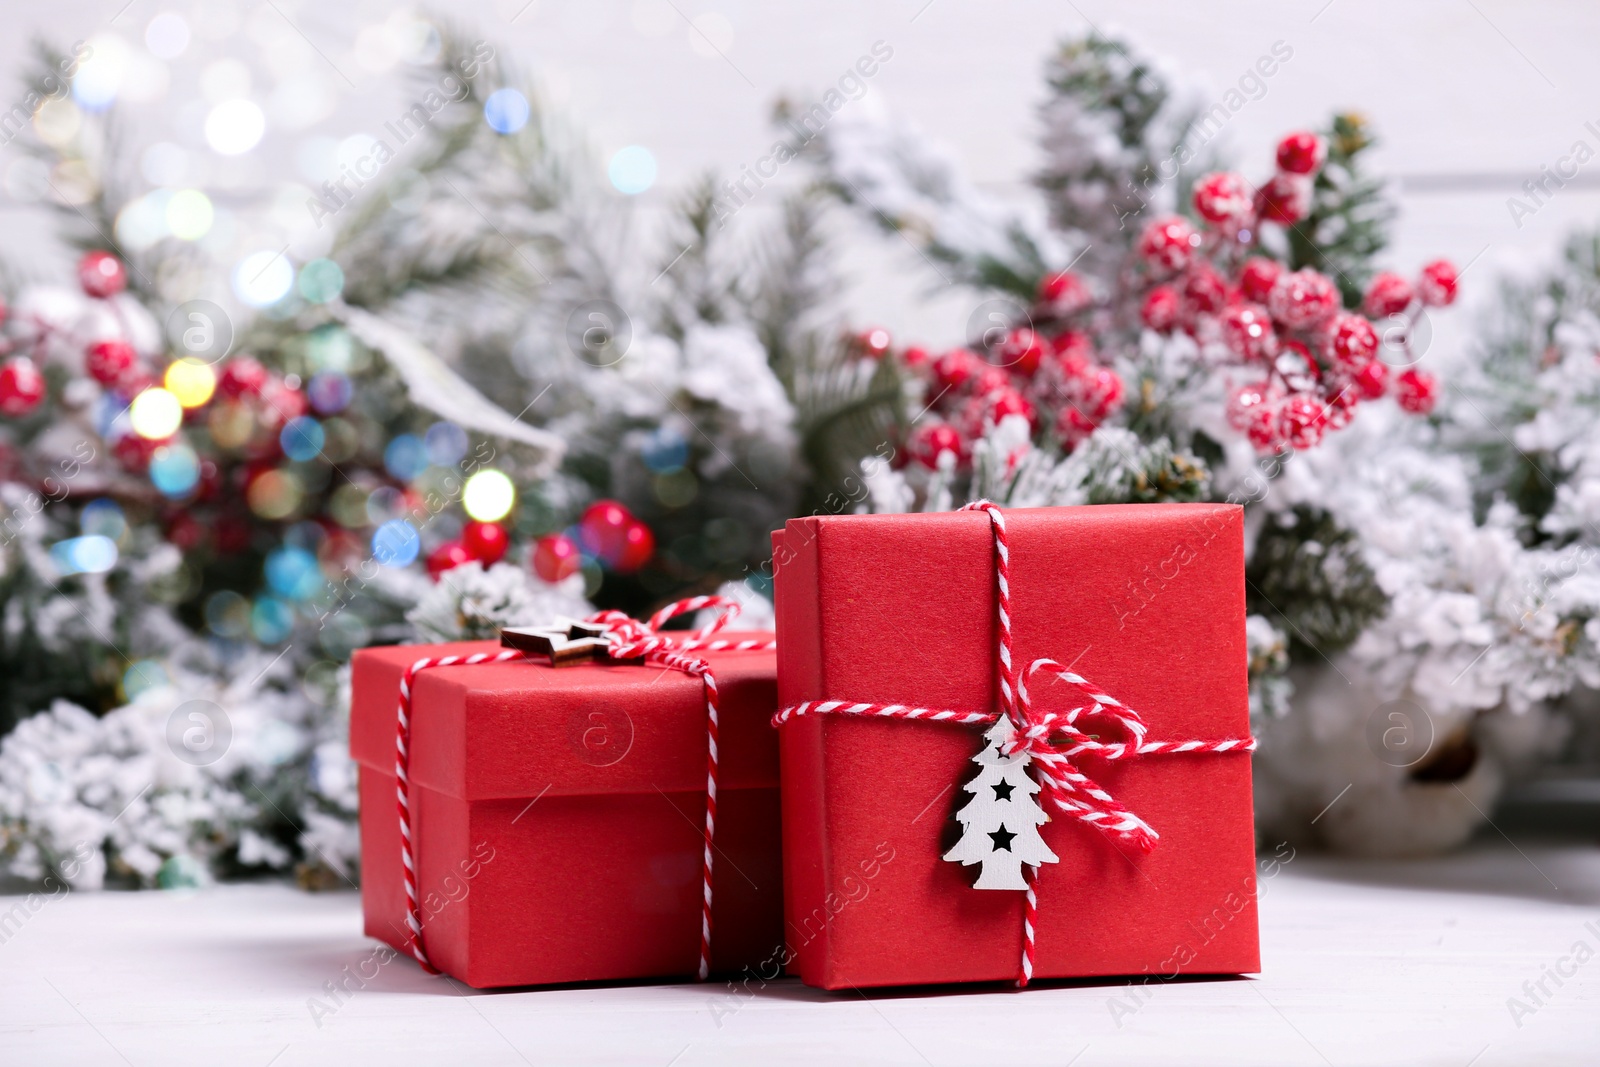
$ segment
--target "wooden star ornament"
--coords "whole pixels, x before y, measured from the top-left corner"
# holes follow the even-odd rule
[[[604,662],[608,660],[609,644],[604,626],[568,618],[558,618],[550,623],[531,627],[506,627],[501,630],[501,646],[517,649],[525,653],[548,656],[553,666],[559,667],[588,662]]]

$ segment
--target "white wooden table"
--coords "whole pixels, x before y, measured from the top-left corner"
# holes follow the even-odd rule
[[[1054,985],[1020,994],[1000,991],[827,995],[786,979],[745,997],[691,984],[481,994],[424,974],[404,958],[379,967],[365,987],[334,1002],[323,987],[372,958],[373,945],[361,935],[356,894],[308,895],[281,885],[230,886],[198,891],[66,895],[29,908],[25,897],[0,899],[0,1064],[448,1064],[501,1065],[568,1063],[667,1065],[786,1063],[1099,1065],[1149,1063],[1248,1065],[1438,1064],[1447,1067],[1600,1063],[1600,961],[1564,960],[1580,940],[1600,954],[1600,848],[1500,845],[1423,863],[1360,864],[1302,854],[1262,884],[1263,976],[1250,979],[1175,982],[1134,997],[1122,984]],[[1514,996],[1533,1009],[1515,1019],[1506,1002]],[[1557,984],[1544,972],[1559,965],[1572,973]],[[22,921],[2,918],[21,902]]]

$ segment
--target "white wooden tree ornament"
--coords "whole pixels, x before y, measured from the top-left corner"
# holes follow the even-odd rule
[[[1058,858],[1041,837],[1038,828],[1050,819],[1037,800],[1040,787],[1027,770],[1032,759],[1024,752],[1009,756],[1001,755],[1001,746],[1013,736],[1014,726],[1004,714],[984,734],[986,745],[972,760],[980,765],[980,771],[963,787],[973,798],[955,815],[963,828],[963,836],[942,858],[967,865],[982,865],[974,889],[1025,890],[1028,886],[1021,866],[1058,862]]]

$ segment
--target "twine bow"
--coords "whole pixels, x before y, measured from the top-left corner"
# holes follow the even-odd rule
[[[732,597],[698,596],[670,603],[643,622],[620,611],[606,609],[586,620],[604,627],[609,656],[616,660],[636,660],[678,670],[703,680],[707,715],[707,800],[704,832],[701,942],[697,973],[700,980],[708,978],[712,911],[712,868],[717,799],[719,703],[716,679],[709,663],[691,652],[745,651],[768,650],[776,646],[772,639],[715,640],[714,635],[736,618],[741,606]],[[428,973],[438,973],[423,947],[421,915],[416,886],[409,808],[409,751],[412,683],[416,672],[433,667],[505,662],[513,660],[550,661],[543,657],[515,648],[469,655],[419,658],[402,675],[398,706],[396,778],[404,882],[407,898],[408,950]],[[704,609],[718,612],[707,625],[686,637],[660,631],[674,617]]]

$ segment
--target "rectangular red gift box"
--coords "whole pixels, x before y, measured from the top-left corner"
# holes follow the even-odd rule
[[[707,760],[706,704],[702,680],[661,666],[588,663],[557,668],[526,660],[429,668],[414,675],[409,800],[425,949],[434,966],[477,988],[695,975],[699,961]],[[777,739],[769,723],[775,708],[775,661],[773,652],[695,652],[712,664],[720,695],[719,789],[713,870],[712,969],[732,973],[780,955],[783,945]],[[500,651],[491,641],[444,645],[385,647],[358,651],[353,661],[351,751],[359,765],[364,931],[406,953],[407,927],[395,778],[398,693],[404,668],[421,658]],[[729,639],[771,635],[723,633]]]
[[[1024,892],[973,889],[976,869],[940,858],[961,833],[952,816],[970,797],[960,789],[974,775],[983,727],[820,713],[798,717],[780,727],[788,946],[805,983],[826,989],[1015,979],[1023,940]],[[1151,740],[1244,738],[1249,736],[1242,509],[1232,505],[1164,504],[1006,510],[1015,658],[1019,672],[1037,657],[1053,657],[1145,717]],[[998,711],[996,549],[988,515],[972,512],[803,518],[774,534],[780,705],[829,699],[968,711]],[[1250,758],[1244,751],[1081,761],[1080,769],[1157,830],[1161,842],[1147,855],[1055,811],[1040,832],[1060,861],[1037,867],[1038,913],[1034,978],[1245,973],[1259,970]],[[1053,696],[1043,674],[1029,686],[1036,703],[1049,710]]]

